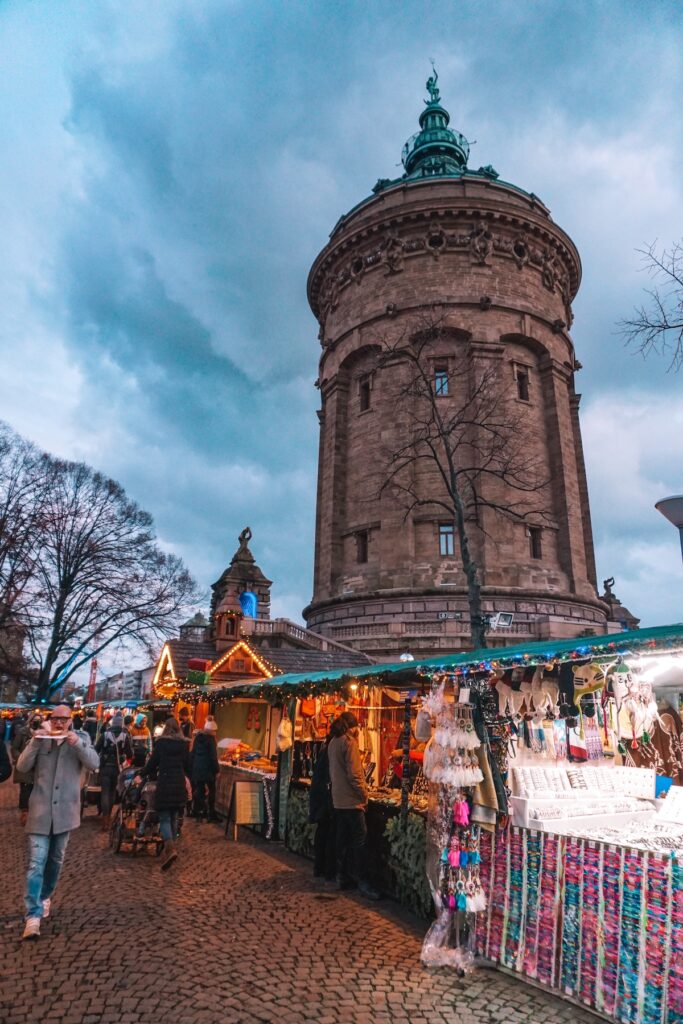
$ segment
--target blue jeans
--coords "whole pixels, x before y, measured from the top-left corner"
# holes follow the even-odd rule
[[[162,838],[166,841],[175,840],[177,834],[178,818],[178,810],[174,809],[167,809],[158,811],[160,831]]]
[[[29,857],[25,901],[27,917],[43,917],[42,901],[51,897],[55,890],[63,864],[70,833],[64,832],[56,835],[52,833],[48,835],[28,834],[28,851]]]

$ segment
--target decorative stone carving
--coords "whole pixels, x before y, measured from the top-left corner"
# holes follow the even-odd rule
[[[473,227],[470,236],[470,251],[473,262],[482,265],[487,263],[487,259],[492,250],[492,234],[484,224]]]
[[[349,270],[351,280],[355,281],[358,286],[360,284],[366,268],[366,263],[364,257],[360,255],[355,255],[351,260]]]
[[[403,241],[395,233],[391,233],[385,240],[382,247],[382,257],[383,261],[386,266],[386,275],[391,275],[400,273],[403,269],[405,246]]]
[[[387,276],[403,272],[406,257],[427,251],[436,260],[447,251],[468,249],[473,264],[488,265],[491,255],[512,258],[520,271],[528,265],[540,271],[543,285],[551,292],[559,291],[565,309],[564,320],[570,328],[574,318],[571,309],[571,278],[562,254],[554,248],[535,245],[523,228],[507,233],[504,229],[494,235],[484,218],[469,226],[464,225],[459,231],[447,233],[441,220],[433,219],[423,234],[410,237],[401,237],[395,227],[369,252],[353,254],[338,273],[327,272],[318,298],[319,320],[324,324],[326,317],[338,307],[340,291],[353,281],[359,286],[368,270],[383,265]]]
[[[441,253],[446,250],[447,239],[442,226],[437,222],[432,222],[429,228],[426,238],[426,247],[435,259],[438,259]]]
[[[482,295],[479,300],[479,308],[483,311],[489,311],[492,305],[492,301],[490,297],[486,295]]]
[[[549,249],[545,249],[543,255],[542,271],[541,272],[543,285],[550,291],[554,291],[558,280],[559,270],[557,258],[554,252]]]
[[[520,234],[513,239],[511,248],[512,254],[518,269],[522,269],[529,261],[529,245],[525,234]]]

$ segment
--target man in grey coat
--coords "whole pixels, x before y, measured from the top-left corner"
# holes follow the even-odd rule
[[[349,874],[349,866],[354,867],[359,891],[368,898],[373,900],[380,899],[381,895],[368,881],[367,833],[366,814],[368,794],[358,742],[359,726],[357,718],[351,712],[345,711],[333,723],[330,730],[331,739],[328,748],[328,757],[332,799],[335,820],[338,885],[340,889],[350,888],[354,883]]]
[[[98,769],[99,759],[87,735],[73,730],[69,706],[61,705],[52,709],[48,722],[35,733],[19,757],[16,767],[21,772],[33,772],[34,783],[30,799],[27,823],[29,857],[26,892],[26,918],[22,940],[38,939],[40,932],[41,920],[49,916],[51,898],[58,881],[71,831],[80,825],[81,791],[83,771]]]

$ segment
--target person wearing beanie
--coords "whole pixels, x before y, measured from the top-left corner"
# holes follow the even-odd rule
[[[147,724],[147,716],[143,713],[138,713],[135,718],[130,730],[133,745],[134,755],[133,762],[136,767],[142,767],[145,763],[152,750],[152,737]]]
[[[354,886],[353,874],[360,892],[369,899],[376,900],[381,898],[381,894],[368,882],[366,809],[368,798],[367,789],[358,742],[359,724],[355,716],[349,711],[342,713],[333,723],[330,731],[332,736],[328,748],[328,758],[332,800],[334,810],[337,857],[338,887],[344,889]]]
[[[130,734],[124,727],[123,718],[120,713],[115,713],[106,730],[101,733],[95,748],[100,757],[100,771],[102,831],[108,831],[120,772],[133,758],[133,747]]]
[[[215,810],[216,779],[219,769],[216,738],[217,732],[217,724],[213,718],[208,717],[202,730],[195,732],[192,749],[190,776],[192,784],[193,797],[191,815],[200,820],[204,817],[209,821],[216,822],[220,820]]]

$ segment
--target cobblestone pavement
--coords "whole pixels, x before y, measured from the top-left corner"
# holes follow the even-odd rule
[[[309,863],[242,831],[238,844],[225,839],[220,827],[187,821],[178,863],[163,876],[154,857],[111,853],[92,810],[71,840],[51,919],[45,923],[38,943],[20,943],[25,845],[15,806],[18,790],[8,781],[0,789],[0,1024],[32,1024],[36,1021],[69,1024],[247,1024],[379,1024],[554,1024],[592,1021],[596,1018],[492,970],[480,970],[461,981],[448,969],[424,969],[418,961],[424,925],[388,901],[368,906],[357,894],[326,895],[313,888]]]

